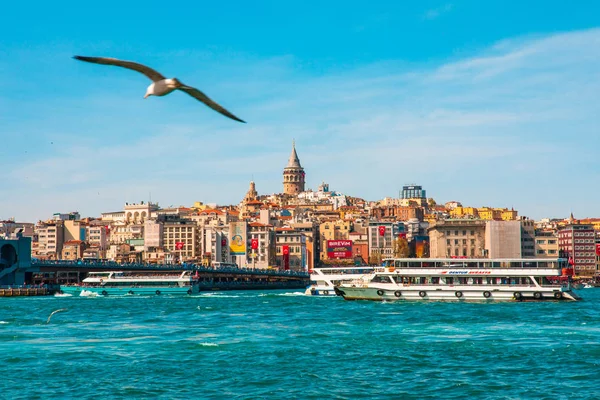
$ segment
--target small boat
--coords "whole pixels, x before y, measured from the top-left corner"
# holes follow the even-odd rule
[[[356,266],[354,267],[330,267],[316,268],[310,271],[310,278],[311,284],[306,288],[305,295],[330,296],[335,296],[335,286],[345,282],[349,282],[355,279],[358,279],[374,271],[374,266]]]
[[[580,300],[579,296],[572,291],[571,278],[574,270],[568,267],[567,259],[430,259],[420,258],[404,259],[384,259],[384,266],[376,267],[373,273],[351,282],[341,283],[335,287],[335,292],[347,300],[371,300],[380,301],[425,300],[469,301]]]
[[[81,284],[71,285],[60,285],[60,292],[74,295],[75,296],[85,296],[140,295],[183,294],[193,294],[199,292],[199,286],[197,281],[190,271],[169,273],[161,272],[156,273],[136,272],[106,271],[108,272],[90,272]]]

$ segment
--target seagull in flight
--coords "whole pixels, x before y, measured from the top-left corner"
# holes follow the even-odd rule
[[[198,89],[185,85],[176,78],[166,78],[161,74],[153,69],[144,65],[135,62],[119,60],[114,58],[75,56],[73,58],[82,61],[99,64],[117,66],[133,70],[142,73],[153,81],[148,88],[144,97],[153,96],[164,96],[177,89],[181,90],[205,104],[214,110],[230,118],[239,122],[246,123],[243,120],[237,117],[215,102]]]

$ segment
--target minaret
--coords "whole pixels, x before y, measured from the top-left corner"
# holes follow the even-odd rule
[[[295,149],[295,141],[293,141],[292,151],[287,165],[284,169],[283,174],[284,194],[288,194],[297,195],[305,190],[305,174]]]

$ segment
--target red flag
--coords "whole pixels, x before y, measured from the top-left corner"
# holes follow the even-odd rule
[[[600,244],[596,244],[596,255],[599,256],[600,256]]]
[[[182,250],[184,246],[184,242],[176,242],[176,250]]]
[[[259,245],[258,239],[254,238],[252,239],[251,240],[251,248],[255,250],[258,249]]]
[[[385,235],[386,227],[384,226],[379,226],[379,232],[380,236],[384,236]]]
[[[285,245],[282,247],[282,251],[283,255],[289,255],[289,247],[288,245]]]
[[[568,260],[568,262],[570,265],[574,265],[574,261],[572,257],[571,256]]]

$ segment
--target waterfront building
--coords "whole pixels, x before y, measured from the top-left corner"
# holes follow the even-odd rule
[[[248,237],[249,245],[247,263],[249,267],[264,269],[276,265],[275,233],[273,225],[257,222],[252,222],[248,224]],[[252,243],[256,243],[257,249],[252,248]]]
[[[283,183],[284,187],[283,193],[290,195],[297,195],[300,193],[305,191],[305,173],[303,168],[300,163],[300,161],[296,152],[295,143],[293,143],[292,151],[288,163],[283,172]]]
[[[449,219],[445,220],[436,221],[427,230],[430,240],[430,258],[437,258],[466,257],[472,258],[486,257],[485,235],[486,225],[486,221],[471,219]]]
[[[108,245],[108,233],[109,229],[107,225],[105,225],[103,221],[99,220],[93,220],[88,224],[86,238],[88,243],[91,247],[99,249],[100,252],[99,257],[94,258],[105,258],[103,253],[106,249]]]
[[[279,268],[284,270],[305,271],[308,269],[306,253],[306,237],[304,233],[290,227],[275,228],[276,252],[276,264]]]
[[[374,264],[379,263],[384,258],[393,256],[393,252],[394,240],[398,238],[400,233],[405,233],[405,225],[399,222],[379,221],[370,221],[367,229],[367,233],[369,248],[369,263]]]
[[[214,225],[205,225],[201,227],[200,245],[202,261],[204,265],[212,265],[217,262],[222,263],[232,263],[233,261],[230,254],[229,247],[229,225]]]
[[[0,237],[8,237],[14,233],[19,232],[21,236],[30,237],[34,237],[34,223],[15,222],[13,218],[8,220],[0,221]]]
[[[63,225],[64,233],[64,242],[71,241],[86,241],[87,224],[82,221],[78,220],[65,220]]]
[[[84,241],[80,240],[70,240],[64,242],[60,259],[67,260],[77,260],[83,258],[83,254],[85,249],[86,249],[86,245]]]
[[[369,260],[369,248],[368,235],[365,229],[365,232],[357,232],[357,231],[349,233],[349,238],[352,242],[352,250],[353,260],[358,261],[363,264],[368,264]]]
[[[533,220],[525,218],[520,218],[521,228],[521,253],[523,258],[532,258],[536,257],[535,234],[535,223]],[[555,257],[557,257],[559,253],[555,253]]]
[[[571,216],[569,223],[558,231],[559,249],[561,256],[568,257],[574,268],[576,276],[594,276],[596,272],[595,247],[595,234],[592,224],[580,224]]]
[[[38,240],[38,254],[39,258],[56,259],[60,258],[64,241],[64,232],[63,228],[64,220],[51,220],[53,221],[42,222],[38,223],[35,228]]]
[[[311,269],[318,265],[320,256],[319,250],[321,246],[321,243],[318,229],[319,225],[312,221],[308,215],[299,210],[294,217],[294,221],[289,223],[289,226],[295,230],[302,233],[305,237],[306,265],[308,269]]]
[[[324,261],[328,260],[327,249],[327,241],[334,240],[349,240],[349,234],[353,227],[351,221],[338,219],[322,222],[319,224],[319,237],[321,245],[320,260]]]
[[[200,247],[197,243],[198,239],[197,224],[193,221],[177,217],[171,218],[164,218],[163,227],[163,241],[164,249],[171,253],[175,262],[182,262],[195,259],[198,255]]]
[[[130,224],[143,225],[145,221],[149,218],[155,217],[159,209],[158,204],[147,202],[142,201],[139,203],[126,203],[124,208],[125,218],[126,223]]]
[[[155,219],[145,220],[144,227],[144,251],[149,252],[147,251],[155,250],[152,252],[156,252],[156,249],[164,249],[164,227],[163,222]],[[158,258],[157,254],[154,258]]]
[[[486,221],[485,228],[485,246],[487,257],[495,259],[502,258],[511,258],[513,259],[522,258],[521,252],[522,248],[521,233],[521,221]],[[474,257],[475,251],[473,255],[469,254],[469,257]]]
[[[535,234],[534,238],[535,242],[535,258],[558,258],[559,253],[558,236],[557,231],[549,229],[551,230],[535,230]]]

